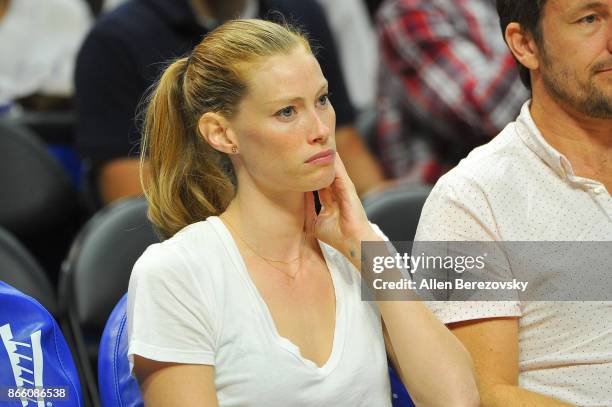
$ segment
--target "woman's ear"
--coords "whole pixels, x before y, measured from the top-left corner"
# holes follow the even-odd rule
[[[513,22],[506,27],[505,34],[506,43],[517,60],[529,70],[534,70],[538,69],[540,65],[538,47],[533,35],[524,31],[519,23]]]
[[[201,116],[198,122],[198,129],[202,137],[215,149],[221,152],[228,154],[236,153],[238,148],[237,143],[233,136],[233,132],[229,131],[229,123],[225,117],[217,113],[211,112],[207,112]]]

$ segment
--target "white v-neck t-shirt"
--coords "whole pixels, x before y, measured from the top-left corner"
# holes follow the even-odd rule
[[[134,354],[153,360],[178,363],[214,365],[217,396],[221,407],[240,406],[284,407],[289,406],[391,406],[391,396],[380,314],[373,303],[361,300],[360,276],[346,258],[330,246],[319,242],[332,278],[336,299],[335,333],[330,357],[321,367],[301,356],[299,348],[289,340],[279,335],[269,310],[251,278],[231,234],[219,218],[213,216],[204,221],[189,225],[164,242],[149,246],[135,264],[130,280],[128,298],[128,356],[132,367]]]

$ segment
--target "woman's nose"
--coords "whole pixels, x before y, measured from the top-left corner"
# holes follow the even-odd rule
[[[315,111],[311,113],[311,127],[309,139],[310,143],[325,143],[330,136],[329,113],[327,112],[317,112]]]

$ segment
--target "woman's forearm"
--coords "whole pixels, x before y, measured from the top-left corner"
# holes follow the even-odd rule
[[[385,324],[399,365],[400,374],[413,399],[418,406],[480,406],[479,399],[474,372],[469,354],[449,330],[440,322],[435,317],[421,301],[376,301]]]
[[[389,335],[391,344],[399,365],[400,375],[415,402],[419,406],[476,406],[480,404],[472,362],[468,352],[461,343],[433,314],[415,293],[408,291],[404,301],[386,301],[382,298],[376,298],[376,291],[373,298],[377,304]],[[390,256],[391,251],[381,244],[367,245],[367,250],[361,251],[361,241],[353,244],[348,240],[345,255],[357,269],[361,271],[361,260],[370,265],[372,256]],[[384,241],[373,232],[360,239],[364,241]],[[395,272],[401,274],[400,270],[389,270],[384,273]],[[363,278],[369,278],[362,272]]]

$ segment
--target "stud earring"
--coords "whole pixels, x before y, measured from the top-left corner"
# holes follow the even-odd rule
[[[238,149],[236,145],[232,145],[231,150],[233,154],[236,154]]]

